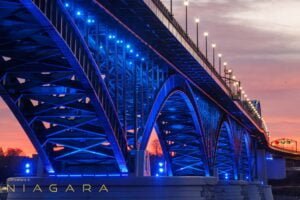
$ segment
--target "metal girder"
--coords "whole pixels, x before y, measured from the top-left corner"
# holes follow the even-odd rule
[[[235,148],[233,138],[233,134],[230,125],[227,121],[223,121],[221,124],[218,135],[217,146],[216,144],[215,162],[214,166],[218,173],[219,178],[224,180],[228,180],[230,179],[232,180],[237,179],[237,167],[235,153]]]
[[[137,138],[141,135],[140,131],[144,125],[155,96],[162,84],[168,76],[168,67],[143,44],[139,42],[126,30],[118,24],[103,12],[99,12],[99,8],[92,6],[91,2],[87,1],[78,0],[72,2],[65,8],[71,17],[83,37],[91,52],[94,59],[98,65],[108,90],[113,102],[123,129],[127,136],[127,142],[129,150],[137,149],[138,143]]]
[[[148,46],[104,12],[91,1],[75,0],[65,6],[61,1],[30,0],[8,1],[0,0],[0,93],[18,119],[45,163],[48,172],[78,173],[79,172],[100,173],[128,172],[126,161],[127,154],[135,149],[145,150],[152,130],[155,126],[168,164],[169,175],[179,176],[188,175],[205,176],[212,175],[217,167],[220,179],[251,179],[253,167],[251,140],[248,133],[233,120],[225,118],[225,114],[211,100],[207,98],[185,78],[175,72],[172,67]]]
[[[100,73],[94,68],[94,64],[80,35],[65,12],[61,1],[34,1],[24,0],[12,2],[1,0],[0,5],[1,30],[0,45],[0,55],[1,61],[0,65],[1,95],[16,116],[36,148],[44,163],[48,173],[124,173],[128,172],[125,158],[127,150],[125,137],[118,125],[118,117],[114,117],[114,109],[103,85]]]
[[[152,107],[145,127],[143,131],[143,136],[141,139],[141,150],[145,150],[151,133],[155,123],[159,130],[158,132],[161,144],[165,150],[164,155],[170,163],[173,176],[192,175],[196,175],[201,176],[209,174],[204,144],[203,145],[202,131],[199,122],[199,118],[193,96],[189,87],[185,80],[179,76],[173,75],[167,80],[160,90]]]

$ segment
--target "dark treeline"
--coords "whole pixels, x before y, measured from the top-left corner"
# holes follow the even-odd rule
[[[22,170],[23,164],[28,157],[26,157],[24,153],[21,149],[17,148],[8,148],[5,152],[2,147],[1,149],[0,147],[0,185],[4,183],[8,177],[12,177],[18,175]]]

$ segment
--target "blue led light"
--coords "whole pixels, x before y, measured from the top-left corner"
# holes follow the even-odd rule
[[[134,64],[130,61],[129,64],[130,65]]]
[[[133,49],[129,49],[131,50],[128,52],[133,53]]]
[[[91,24],[89,23],[92,23],[92,21],[93,20],[89,19],[88,18],[87,23]]]
[[[25,172],[27,174],[31,173],[30,172],[30,169],[26,169]]]
[[[163,168],[159,168],[159,172],[162,173],[164,172],[164,169]]]
[[[83,175],[79,174],[74,174],[70,175],[70,177],[81,177]]]
[[[161,168],[163,166],[163,162],[159,162],[158,164]]]
[[[141,58],[142,61],[145,61],[145,58]]]
[[[158,175],[160,174],[156,174],[156,177],[160,176]]]
[[[66,8],[70,7],[70,4],[69,3],[65,3],[65,7],[68,7]]]
[[[266,160],[273,160],[273,157],[272,156],[268,156],[267,158],[266,156]]]
[[[59,174],[55,176],[59,177],[68,177],[70,175],[64,174]]]
[[[76,14],[77,16],[81,16],[82,12],[81,14],[81,11],[77,11]]]
[[[30,164],[28,163],[26,163],[25,166],[25,168],[30,168]]]
[[[130,44],[127,44],[126,47],[128,49],[131,47]]]
[[[102,49],[103,49],[103,46],[101,44],[99,48]]]
[[[228,180],[229,178],[227,173],[225,173],[225,180]]]
[[[136,54],[136,57],[139,57],[139,54]]]

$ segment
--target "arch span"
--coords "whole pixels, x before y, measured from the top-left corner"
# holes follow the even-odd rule
[[[218,133],[218,137],[217,141],[214,165],[214,167],[217,171],[220,179],[230,180],[237,179],[237,169],[236,158],[234,142],[232,129],[229,121],[225,119],[224,119],[221,124]]]
[[[145,150],[153,128],[157,127],[160,142],[163,150],[164,155],[170,166],[169,169],[173,171],[170,173],[175,176],[188,175],[208,175],[208,168],[204,144],[203,142],[201,121],[197,110],[197,104],[195,103],[194,96],[188,84],[184,79],[177,75],[173,75],[167,80],[159,92],[150,112],[141,140],[140,150]]]
[[[241,136],[241,149],[239,157],[239,171],[240,179],[247,180],[252,180],[251,165],[252,161],[250,143],[250,138],[247,132],[243,132],[243,133]]]

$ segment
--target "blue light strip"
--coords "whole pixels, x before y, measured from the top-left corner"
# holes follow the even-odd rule
[[[91,25],[96,23],[96,20],[90,16],[85,16],[84,14],[85,12],[81,9],[70,9],[78,6],[71,5],[69,2],[65,2],[65,7],[69,12],[71,15],[80,19],[81,19],[87,23]],[[116,40],[116,43],[119,44],[126,44],[126,46],[125,46],[129,53],[132,54],[137,51],[133,50],[136,49],[131,44],[127,43],[124,41],[120,39],[117,39],[117,36],[113,34],[109,34],[108,37],[109,40]],[[145,58],[138,53],[136,53],[135,56],[135,58],[143,62],[144,60],[145,62]],[[101,44],[100,49],[104,48],[103,47]]]
[[[117,173],[113,174],[52,174],[48,176],[50,177],[126,177],[129,175],[127,174],[120,174]]]

